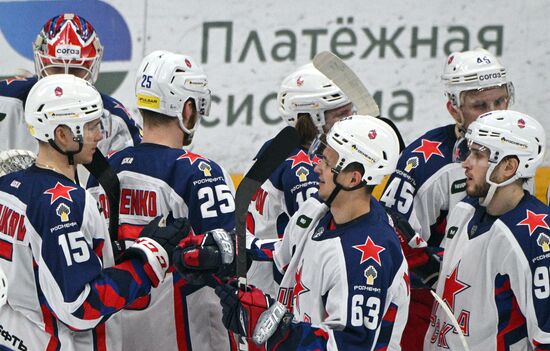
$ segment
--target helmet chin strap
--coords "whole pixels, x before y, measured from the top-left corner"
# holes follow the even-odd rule
[[[335,188],[331,193],[325,202],[325,204],[329,207],[330,207],[333,201],[338,194],[341,190],[346,191],[352,191],[360,188],[364,186],[365,186],[365,182],[361,181],[360,183],[355,186],[351,187],[345,187],[338,183],[336,179],[339,173],[333,173],[333,181],[335,185]]]
[[[512,183],[519,178],[516,172],[513,176],[505,181],[500,183],[496,183],[490,180],[490,178],[497,164],[491,164],[486,174],[486,181],[490,186],[486,196],[480,199],[480,205],[486,207],[487,207],[492,200],[497,188],[505,186]]]
[[[77,151],[63,151],[52,139],[48,140],[49,145],[50,145],[58,152],[67,156],[69,165],[75,165],[74,160],[74,155],[82,151],[83,147],[83,142],[78,138],[74,137],[73,140],[78,143],[79,147]],[[78,173],[75,166],[75,183],[79,184]]]

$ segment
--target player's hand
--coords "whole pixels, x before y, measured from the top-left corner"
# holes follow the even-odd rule
[[[222,321],[225,327],[237,334],[251,339],[258,345],[264,344],[277,330],[286,329],[292,320],[292,315],[283,304],[277,302],[268,295],[263,293],[261,290],[248,285],[244,291],[236,286],[237,281],[234,281],[228,284],[216,287],[215,292],[219,296],[223,314]]]
[[[233,275],[235,271],[235,267],[234,232],[226,232],[224,229],[215,229],[199,235],[191,235],[183,239],[178,245],[174,252],[173,257],[174,264],[177,270],[189,283],[198,285],[205,284],[208,276],[214,274],[223,279]]]
[[[159,215],[143,228],[139,238],[123,253],[123,259],[137,256],[150,266],[151,270],[146,269],[147,273],[152,271],[155,274],[149,274],[154,287],[163,281],[167,270],[172,265],[171,258],[174,250],[178,243],[184,238],[190,235],[192,231],[189,221],[185,218],[179,218],[174,220],[168,225],[165,218]]]

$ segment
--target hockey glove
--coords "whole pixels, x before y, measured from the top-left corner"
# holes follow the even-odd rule
[[[174,263],[177,270],[190,284],[201,285],[205,284],[211,274],[214,274],[222,279],[235,275],[235,269],[234,232],[227,232],[222,229],[214,229],[203,234],[188,236],[180,242],[174,252],[173,257]]]
[[[409,267],[409,270],[415,274],[421,281],[425,285],[429,287],[436,281],[440,266],[442,251],[440,248],[436,248],[428,247],[426,241],[414,230],[406,219],[401,215],[391,210],[386,209],[391,218],[394,227],[400,241],[401,246]]]
[[[268,295],[263,293],[260,289],[250,286],[244,291],[236,287],[237,282],[234,281],[229,284],[216,287],[215,292],[219,296],[222,307],[222,321],[225,327],[237,334],[251,339],[258,345],[262,345],[277,331],[283,331],[287,329],[292,320],[293,316],[283,304],[277,302]]]
[[[167,270],[172,264],[171,259],[174,249],[181,240],[189,235],[192,231],[189,221],[185,218],[176,219],[171,223],[167,225],[165,217],[158,216],[143,228],[139,238],[123,253],[123,259],[137,256],[141,258],[146,264],[145,268],[155,287],[163,281]]]

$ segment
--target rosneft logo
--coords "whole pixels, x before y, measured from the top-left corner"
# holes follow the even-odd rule
[[[138,107],[149,108],[160,108],[160,98],[153,96],[141,94],[137,94],[137,103]]]

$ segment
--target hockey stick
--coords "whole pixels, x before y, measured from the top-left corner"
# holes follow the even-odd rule
[[[93,155],[92,163],[83,165],[98,182],[104,190],[109,202],[109,233],[113,248],[113,252],[115,259],[123,249],[120,245],[118,238],[119,214],[120,183],[117,175],[99,149]]]
[[[235,213],[236,224],[237,256],[237,261],[236,268],[239,286],[241,288],[245,288],[247,284],[246,231],[246,217],[251,199],[256,191],[288,156],[292,150],[299,146],[299,136],[295,128],[287,126],[276,135],[263,153],[259,155],[257,159],[250,169],[246,174],[240,184],[236,192],[235,199],[236,208]]]
[[[454,316],[452,312],[446,304],[434,291],[430,289],[430,291],[434,298],[437,302],[443,309],[444,311],[450,319],[453,326],[456,329],[462,344],[463,348],[464,351],[468,351],[470,350],[467,343],[461,327],[459,326],[458,322]]]
[[[369,115],[383,120],[390,125],[397,135],[401,151],[405,148],[405,144],[401,134],[396,126],[389,118],[381,117],[379,108],[376,102],[365,86],[358,77],[339,57],[328,51],[322,51],[315,56],[313,60],[313,65],[328,78],[341,89],[344,94],[351,100],[355,107],[359,115]]]

